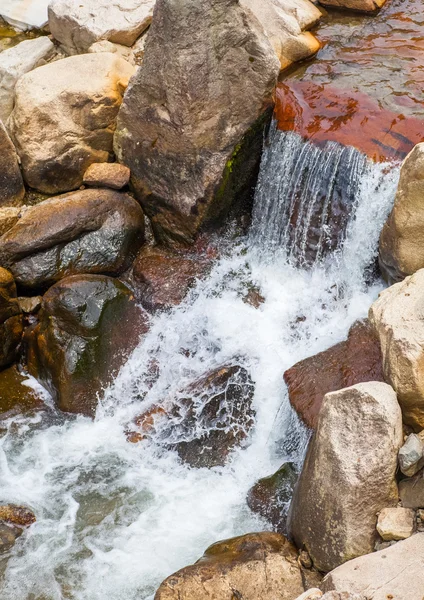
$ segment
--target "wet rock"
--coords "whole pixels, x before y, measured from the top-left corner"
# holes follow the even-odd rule
[[[8,505],[0,505],[0,555],[9,551],[15,543],[17,538],[23,533],[23,529],[33,524],[36,520],[34,513],[25,507],[10,504]]]
[[[39,323],[28,330],[26,335],[28,371],[42,383],[51,393],[57,406],[63,411],[93,415],[97,405],[98,397],[115,376],[148,327],[147,316],[136,304],[131,292],[121,282],[109,277],[98,275],[81,275],[68,277],[50,288],[43,298],[42,307],[39,313]]]
[[[33,314],[37,312],[41,307],[42,300],[42,296],[35,296],[31,297],[18,297],[18,301],[22,312],[28,314]]]
[[[387,549],[354,559],[339,567],[327,575],[324,580],[322,586],[323,591],[327,592],[332,590],[341,592],[347,590],[364,595],[369,600],[422,600],[424,585],[424,534],[417,534],[407,540],[399,542]]]
[[[402,166],[400,179],[393,209],[381,233],[379,259],[381,270],[389,284],[400,281],[424,267],[424,214],[422,210],[422,198],[424,194],[424,142],[415,146],[405,160]]]
[[[354,11],[365,12],[375,12],[381,8],[385,4],[386,0],[319,0],[321,5],[325,6],[345,9]]]
[[[232,450],[245,441],[254,422],[255,412],[252,407],[254,385],[246,369],[237,365],[220,367],[200,378],[181,391],[176,399],[151,408],[135,420],[140,432],[132,436],[132,441],[138,441],[149,436],[154,436],[155,441],[177,451],[183,461],[194,467],[211,467],[225,464]]]
[[[4,367],[10,364],[17,358],[18,350],[21,341],[23,330],[23,324],[21,310],[17,298],[16,286],[13,277],[10,272],[5,269],[0,267],[0,368]]]
[[[19,414],[44,408],[44,403],[31,388],[24,384],[27,378],[19,372],[16,364],[1,371],[0,372],[0,413],[2,417],[6,417],[12,414]]]
[[[292,600],[303,592],[300,570],[297,565],[297,554],[295,548],[282,536],[276,533],[265,532],[247,535],[216,543],[208,548],[202,558],[193,565],[184,568],[167,578],[161,585],[155,595],[155,600],[213,600],[217,598],[221,600]]]
[[[424,465],[424,459],[423,455],[424,449],[424,444],[420,437],[414,434],[410,434],[401,449],[400,449],[398,457],[400,469],[403,474],[407,476],[414,476]]]
[[[103,273],[117,275],[127,268],[144,240],[144,219],[142,211],[138,203],[128,195],[109,190],[84,190],[49,199],[27,209],[17,223],[5,234],[0,238],[0,262],[11,270],[18,284],[29,289],[41,289],[68,275],[82,273]]]
[[[403,507],[407,508],[416,509],[424,508],[424,481],[423,474],[421,473],[413,478],[402,480],[399,484],[399,493],[401,501]]]
[[[376,302],[371,307],[369,313],[370,320],[379,338],[382,351],[385,380],[393,386],[397,394],[402,410],[404,422],[416,431],[424,430],[424,371],[423,367],[424,355],[424,347],[422,341],[424,337],[424,322],[422,318],[422,300],[424,288],[424,268],[413,275],[383,291]]]
[[[173,253],[158,247],[153,248],[147,247],[141,250],[133,265],[133,276],[135,292],[138,299],[146,310],[153,311],[171,308],[180,304],[196,281],[204,274],[210,264],[207,259],[194,255]]]
[[[17,222],[20,217],[21,212],[19,208],[15,207],[5,207],[0,209],[0,237],[10,229],[11,229],[16,222]]]
[[[113,157],[112,143],[116,117],[128,82],[134,71],[134,67],[114,54],[102,53],[70,57],[41,67],[21,77],[16,86],[15,106],[8,123],[11,134],[21,160],[25,180],[33,188],[49,194],[54,194],[75,189],[82,185],[84,173],[92,163],[110,161]],[[42,135],[43,144],[38,143]]]
[[[398,505],[398,492],[395,478],[398,451],[402,443],[402,423],[401,412],[393,389],[383,382],[367,382],[328,394],[324,398],[315,433],[310,442],[303,469],[295,489],[288,517],[288,530],[297,546],[308,551],[316,568],[324,573],[354,557],[373,551],[377,534],[376,530],[377,514],[384,508]]]
[[[16,83],[20,77],[46,62],[45,61],[52,57],[54,53],[54,45],[48,37],[43,36],[33,39],[23,41],[9,49],[0,53],[0,121],[6,122],[13,109]]]
[[[23,529],[12,525],[0,522],[0,556],[8,552],[14,545],[18,537],[23,534]]]
[[[126,167],[117,163],[92,163],[84,174],[83,183],[89,186],[98,187],[104,187],[119,190],[128,185],[130,178],[130,170]]]
[[[415,514],[413,510],[399,507],[393,508],[386,508],[381,511],[378,517],[377,526],[377,530],[379,534],[384,541],[396,541],[406,539],[414,533],[415,525]]]
[[[12,217],[11,211],[4,213],[4,207],[21,206],[25,191],[24,185],[15,148],[8,135],[0,118],[0,231],[8,226]]]
[[[255,308],[259,308],[265,301],[265,299],[260,292],[256,287],[251,287],[243,298],[243,301],[247,304],[251,305]]]
[[[284,378],[288,387],[290,403],[307,426],[315,429],[323,398],[329,392],[336,391],[365,381],[384,381],[382,357],[378,338],[367,320],[356,322],[349,331],[348,339],[316,355],[299,362],[284,373]]]
[[[251,510],[258,513],[265,518],[270,521],[276,530],[281,533],[286,533],[286,524],[288,508],[298,476],[295,466],[291,463],[285,463],[274,475],[259,480],[250,490],[247,497],[247,503]],[[312,567],[312,562],[309,566],[303,565],[306,569]]]
[[[115,139],[115,150],[121,162],[131,168],[132,182],[146,212],[152,220],[156,238],[171,245],[191,243],[201,227],[221,221],[237,197],[237,202],[250,195],[257,173],[262,145],[263,128],[269,118],[273,91],[280,68],[279,61],[260,23],[237,2],[226,0],[158,0],[142,63],[133,79],[120,111]]]
[[[85,0],[76,5],[74,0],[53,0],[49,6],[49,26],[52,34],[63,46],[68,54],[85,54],[91,45],[100,40],[108,40],[115,43],[131,46],[142,33],[151,24],[155,0],[121,0],[112,3],[108,0]]]

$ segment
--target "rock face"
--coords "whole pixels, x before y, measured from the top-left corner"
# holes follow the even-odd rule
[[[247,498],[247,504],[251,510],[258,513],[269,521],[276,529],[279,533],[286,533],[286,524],[288,508],[298,476],[295,466],[291,463],[286,463],[273,475],[259,480],[249,491]]]
[[[34,39],[24,41],[11,48],[0,53],[0,121],[6,122],[13,109],[16,83],[21,76],[41,65],[54,54],[54,45],[48,37],[39,37]]]
[[[83,181],[85,185],[96,187],[104,187],[119,190],[128,185],[130,178],[130,170],[126,167],[117,163],[92,163],[84,174]]]
[[[0,209],[0,237],[15,225],[20,217],[21,212],[19,208],[15,207],[5,207]]]
[[[23,324],[21,310],[17,298],[16,286],[12,274],[5,269],[0,267],[0,368],[4,367],[12,363],[16,358],[19,345],[21,341],[23,330]]]
[[[237,599],[252,600],[292,600],[304,591],[295,548],[282,536],[276,533],[264,532],[265,533],[250,534],[216,543],[208,548],[202,558],[196,563],[183,569],[172,575],[162,583],[157,592],[154,600],[214,600],[232,600]]]
[[[18,158],[13,144],[10,139],[0,119],[0,209],[5,206],[10,207],[21,206],[25,191],[23,180],[18,162]]]
[[[1,418],[10,416],[12,414],[21,414],[30,411],[36,410],[45,407],[44,403],[38,398],[33,389],[23,384],[27,378],[20,374],[15,364],[1,371],[0,372],[0,412]]]
[[[336,590],[337,591],[350,590],[357,593],[363,593],[367,600],[422,600],[424,585],[424,533],[419,533],[404,541],[398,543],[384,550],[367,555],[348,562],[327,575],[323,582],[322,587],[324,591]]]
[[[241,5],[252,12],[261,24],[281,64],[281,69],[285,69],[295,62],[308,58],[317,52],[321,46],[318,41],[311,33],[303,31],[310,28],[318,22],[322,15],[319,9],[308,0],[241,0]]]
[[[262,131],[272,103],[272,95],[280,67],[279,61],[258,20],[235,0],[158,0],[142,64],[131,82],[120,111],[115,139],[115,150],[121,162],[131,168],[133,184],[145,210],[151,218],[157,239],[170,243],[190,243],[201,226],[218,221],[227,213],[234,200],[250,190],[256,176],[262,145]]]
[[[422,199],[424,195],[424,142],[416,146],[406,158],[402,166],[399,184],[393,209],[382,231],[380,239],[380,248],[379,261],[382,272],[386,279],[391,283],[397,282],[414,273],[424,267],[424,212],[422,204]]]
[[[420,509],[424,508],[424,479],[422,473],[415,477],[408,479],[402,480],[399,485],[399,493],[403,508]]]
[[[384,508],[397,505],[398,493],[395,478],[398,451],[402,443],[402,418],[396,395],[391,387],[381,382],[368,382],[325,395],[319,417],[316,431],[310,443],[301,475],[295,490],[289,514],[289,532],[298,547],[308,550],[316,569],[327,572],[350,559],[372,551],[376,540],[377,513]]]
[[[49,26],[52,34],[63,46],[68,54],[85,54],[91,45],[100,40],[106,40],[127,46],[131,46],[141,34],[151,23],[155,0],[119,0],[112,3],[108,0],[84,0],[77,4],[72,0],[53,0],[49,6]]]
[[[39,323],[28,330],[26,335],[28,371],[50,391],[58,407],[63,411],[93,415],[98,401],[97,395],[109,384],[138,342],[141,335],[147,331],[147,317],[137,306],[131,293],[122,283],[109,277],[97,275],[70,276],[51,287],[44,296],[39,316]]]
[[[195,282],[207,269],[208,265],[207,261],[198,257],[174,253],[158,248],[143,248],[134,262],[133,273],[135,292],[143,307],[150,311],[172,308],[181,303]]]
[[[350,10],[354,11],[365,12],[375,12],[381,8],[385,4],[386,0],[320,0],[320,5]]]
[[[413,510],[399,507],[383,509],[379,515],[377,525],[377,530],[379,534],[384,541],[401,540],[406,539],[414,533],[415,523],[415,514]]]
[[[118,274],[128,267],[144,239],[144,219],[142,211],[138,203],[128,195],[108,190],[84,190],[46,200],[27,209],[17,223],[0,238],[0,263],[8,266],[19,284],[27,288],[42,288],[68,275],[83,273],[95,273]]]
[[[323,352],[299,362],[284,373],[284,378],[288,388],[290,401],[293,407],[306,425],[315,429],[323,398],[329,392],[336,391],[365,381],[384,381],[382,358],[379,340],[368,321],[357,321],[351,329],[347,340],[336,345]]]
[[[183,461],[194,467],[211,467],[225,464],[230,452],[244,441],[254,423],[255,412],[252,407],[254,385],[246,369],[236,365],[232,366],[223,366],[203,376],[181,391],[176,399],[151,408],[136,419],[139,433],[131,433],[130,441],[138,441],[154,434],[155,441],[177,451]]]
[[[114,54],[102,53],[67,58],[38,68],[20,78],[16,86],[15,107],[9,119],[9,129],[21,160],[25,180],[31,187],[46,193],[53,194],[76,189],[82,184],[84,171],[94,162],[106,162],[113,157],[112,144],[116,118],[123,94],[134,71],[134,67]],[[44,141],[40,145],[40,135]]]
[[[376,302],[370,308],[369,317],[379,337],[383,356],[383,363],[385,378],[397,392],[399,402],[401,406],[405,423],[409,425],[418,431],[424,429],[424,371],[423,367],[424,355],[424,322],[422,317],[424,309],[423,293],[424,289],[424,268],[413,275],[383,291]]]

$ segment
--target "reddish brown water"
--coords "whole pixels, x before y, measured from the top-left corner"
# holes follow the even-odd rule
[[[363,151],[376,160],[397,159],[403,158],[414,145],[424,139],[424,8],[422,0],[389,0],[377,16],[354,16],[337,13],[331,13],[325,17],[315,33],[323,46],[315,59],[288,76],[278,88],[276,113],[280,129],[297,131],[307,138],[319,142],[330,140],[352,145]]]

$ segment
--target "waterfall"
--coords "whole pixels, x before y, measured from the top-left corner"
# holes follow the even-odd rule
[[[37,522],[19,539],[12,552],[0,588],[1,600],[152,600],[156,588],[167,575],[198,559],[209,544],[224,538],[270,527],[246,507],[246,494],[256,480],[276,471],[285,460],[301,461],[307,437],[289,405],[282,373],[297,361],[341,341],[354,321],[365,316],[382,283],[369,283],[363,273],[376,256],[379,233],[393,201],[399,168],[370,163],[354,150],[332,145],[317,149],[295,136],[274,131],[265,151],[255,203],[253,229],[249,239],[223,244],[220,257],[207,279],[198,283],[182,306],[154,317],[150,330],[121,371],[99,407],[95,420],[58,414],[12,417],[2,423],[0,439],[0,487],[4,501],[29,505],[37,516]],[[253,406],[256,419],[245,446],[234,451],[225,467],[193,469],[181,462],[177,453],[164,446],[161,435],[134,445],[126,441],[125,430],[137,415],[166,398],[177,396],[180,390],[210,370],[224,364],[238,364],[248,371],[254,384]],[[324,198],[325,226],[331,228],[340,204],[352,206],[336,249],[322,237],[310,247],[305,223],[312,223]],[[316,260],[308,271],[295,265],[295,239],[306,258],[311,247],[317,258],[332,249],[324,261]],[[249,287],[257,286],[265,302],[257,309],[243,301]],[[159,374],[153,385],[147,375],[155,364]],[[293,221],[294,212],[304,215]]]
[[[251,238],[256,245],[274,250],[283,247],[290,261],[301,266],[309,266],[319,262],[326,254],[339,248],[344,240],[348,223],[356,209],[361,188],[361,182],[375,166],[364,154],[354,148],[331,141],[318,145],[304,139],[295,132],[278,130],[275,121],[270,130],[269,138],[265,145],[258,185],[256,190]]]

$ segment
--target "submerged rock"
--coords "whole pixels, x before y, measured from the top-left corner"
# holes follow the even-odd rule
[[[422,308],[424,288],[424,268],[399,283],[394,285],[380,293],[378,300],[370,307],[369,317],[379,338],[382,351],[385,380],[391,384],[396,391],[402,410],[404,422],[409,425],[416,431],[424,430],[424,347],[423,343],[424,335],[424,322],[422,316]]]
[[[49,5],[49,25],[51,33],[61,44],[68,54],[85,54],[92,44],[100,40],[107,40],[130,47],[151,23],[154,5],[156,0],[119,0],[111,3],[110,0],[85,0],[76,4],[74,0],[53,0]]]
[[[22,534],[25,528],[33,524],[37,520],[33,512],[25,507],[10,504],[8,505],[0,505],[0,555],[9,551],[15,543],[17,538]]]
[[[379,340],[368,320],[356,322],[349,331],[348,339],[316,355],[299,362],[284,373],[284,378],[288,387],[290,403],[307,426],[311,428],[316,428],[319,413],[324,396],[329,392],[336,391],[365,381],[384,381],[382,358]]]
[[[17,298],[16,286],[12,274],[5,269],[0,267],[0,368],[4,367],[12,363],[16,359],[23,332],[23,324],[22,313]]]
[[[380,239],[380,248],[379,259],[381,270],[386,280],[390,283],[400,281],[424,267],[424,213],[422,207],[422,199],[424,195],[424,142],[415,146],[405,160],[402,166],[400,179],[393,209],[383,228]]]
[[[131,168],[132,182],[144,209],[151,219],[157,239],[170,244],[191,243],[201,227],[218,221],[226,214],[236,198],[241,202],[243,196],[249,195],[256,176],[262,145],[263,129],[273,103],[272,94],[281,65],[262,27],[254,15],[235,0],[158,0],[142,63],[132,81],[120,110],[115,138],[115,149],[120,161]]]
[[[50,391],[59,409],[68,412],[94,415],[99,396],[112,381],[130,353],[136,346],[140,338],[148,329],[147,315],[137,306],[129,289],[117,280],[102,275],[81,275],[68,277],[50,288],[44,296],[39,316],[39,323],[28,330],[26,335],[28,371]]]
[[[328,574],[323,581],[322,588],[325,592],[333,590],[341,592],[347,590],[362,594],[369,600],[422,600],[424,585],[424,532],[415,535],[388,548],[350,561]]]
[[[298,476],[294,463],[285,463],[274,475],[259,480],[249,491],[247,498],[247,503],[251,510],[258,513],[269,521],[276,529],[279,533],[286,533],[286,524],[289,505]]]
[[[21,160],[25,180],[32,187],[42,192],[54,194],[75,189],[82,185],[84,173],[91,163],[106,162],[113,158],[112,142],[117,113],[130,78],[134,72],[134,67],[114,54],[101,53],[70,57],[41,67],[21,77],[16,86],[15,106],[8,123],[11,134]]]
[[[144,216],[138,203],[128,195],[105,189],[103,190],[84,190],[52,198],[26,209],[17,223],[0,238],[0,262],[11,270],[18,284],[28,289],[42,289],[66,276],[81,273],[103,273],[117,275],[129,266],[144,239]]]
[[[402,422],[401,413],[394,390],[383,382],[367,382],[325,395],[319,416],[316,431],[310,442],[302,472],[294,492],[288,520],[289,532],[298,548],[307,549],[317,570],[327,572],[354,557],[373,551],[376,539],[377,513],[384,508],[398,505],[398,493],[395,476],[397,464],[397,454],[402,442]]]
[[[297,551],[283,536],[276,533],[264,532],[246,535],[216,543],[209,547],[200,560],[172,575],[163,582],[156,593],[155,600],[228,600],[292,600],[304,591],[300,571],[297,562]]]
[[[6,131],[0,118],[0,211],[4,211],[0,215],[0,234],[7,225],[5,221],[11,217],[11,208],[8,213],[4,213],[6,209],[1,207],[14,207],[21,206],[25,193],[24,183],[18,162],[18,157],[16,153],[15,148]]]
[[[130,433],[130,441],[139,441],[148,436],[154,436],[155,441],[177,451],[183,461],[194,467],[211,467],[224,464],[232,450],[246,439],[254,422],[255,411],[252,407],[254,385],[246,369],[237,365],[220,367],[200,378],[181,391],[176,399],[151,408],[136,419],[136,424],[139,428],[139,433]]]

